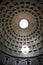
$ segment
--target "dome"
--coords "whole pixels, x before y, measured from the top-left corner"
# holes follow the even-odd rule
[[[41,0],[18,0],[20,1],[16,0],[1,0],[0,3],[0,51],[9,56],[17,58],[30,58],[42,55],[43,53],[43,1]]]

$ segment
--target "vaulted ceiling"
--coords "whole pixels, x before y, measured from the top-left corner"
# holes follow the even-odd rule
[[[43,1],[41,0],[18,0],[20,1],[16,0],[1,0],[0,3],[0,50],[5,53],[15,57],[32,57],[37,56],[43,54]],[[19,22],[22,18],[23,20],[23,18],[28,20],[30,24],[29,24],[28,28],[24,29],[21,29],[18,24],[19,24]],[[28,51],[28,54],[24,55],[21,50],[22,46],[24,46],[25,45],[29,46],[27,47],[30,48],[30,51]]]
[[[43,65],[43,0],[0,0],[0,64],[3,65],[3,64],[6,65]],[[27,28],[24,29],[20,27],[19,22],[20,24],[21,19],[22,21],[24,19],[28,21],[28,25]],[[24,50],[22,49],[23,45],[25,50],[24,53],[22,51]],[[21,27],[23,24],[23,27],[26,23],[22,24]],[[27,51],[28,49],[28,53],[26,54],[25,54]],[[28,48],[26,51],[26,46]]]

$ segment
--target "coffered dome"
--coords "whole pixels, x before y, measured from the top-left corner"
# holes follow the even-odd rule
[[[19,0],[19,1],[18,0],[5,0],[5,1],[3,0],[1,1],[1,4],[0,4],[0,49],[3,52],[11,56],[13,56],[13,57],[22,57],[23,58],[23,57],[34,57],[43,54],[43,4],[42,1],[39,1],[39,0]],[[26,49],[28,47],[29,50],[28,50],[28,53],[27,54],[23,54],[26,53],[26,50],[24,51],[24,53],[21,50],[24,45],[24,49]],[[20,21],[22,21],[22,24],[20,24]],[[27,22],[27,25],[26,25],[26,22]],[[25,28],[22,28],[22,27],[25,27]],[[25,22],[24,24],[23,22]],[[26,28],[25,25],[26,25]],[[22,27],[19,27],[22,26]]]

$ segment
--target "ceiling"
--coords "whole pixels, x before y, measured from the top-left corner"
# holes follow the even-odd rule
[[[0,50],[5,53],[11,56],[16,57],[23,57],[21,58],[26,57],[33,57],[43,54],[43,1],[41,0],[18,0],[20,1],[16,0],[0,0]],[[29,24],[28,28],[24,29],[21,29],[18,24],[19,24],[19,21],[24,18],[27,19],[29,21],[30,25]],[[22,46],[24,46],[25,45],[29,46],[27,47],[30,48],[30,52],[29,50],[28,54],[24,55],[26,54],[23,54],[21,50]]]

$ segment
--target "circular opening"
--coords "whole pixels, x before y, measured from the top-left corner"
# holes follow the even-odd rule
[[[27,19],[21,19],[19,23],[19,27],[23,29],[26,29],[29,25],[29,23]]]

